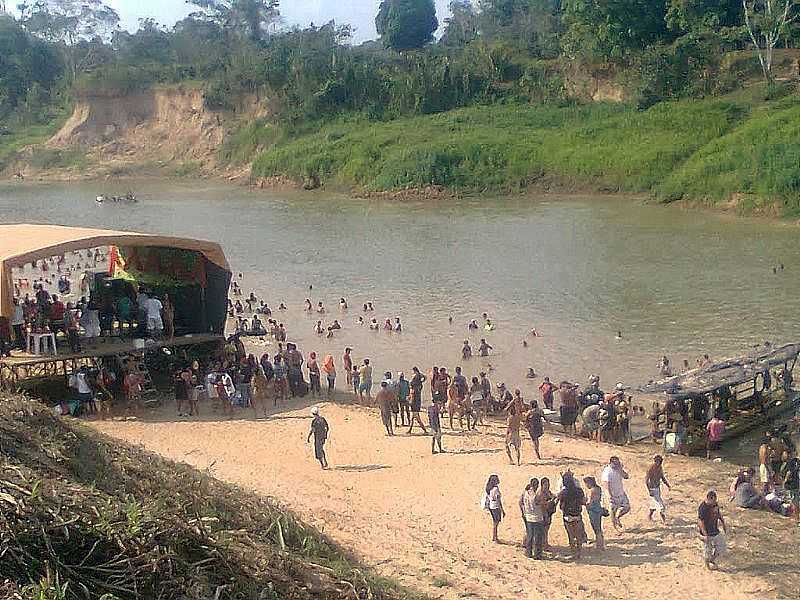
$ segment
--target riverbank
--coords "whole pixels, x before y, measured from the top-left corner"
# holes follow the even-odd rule
[[[746,214],[762,214],[792,218],[800,214],[796,184],[797,162],[792,159],[800,121],[800,96],[790,95],[774,100],[763,100],[763,90],[754,88],[721,98],[661,103],[643,111],[621,104],[597,104],[568,106],[507,104],[475,107],[382,123],[346,121],[325,124],[313,132],[281,140],[260,152],[252,163],[252,177],[286,176],[298,180],[313,178],[325,185],[330,183],[374,191],[413,189],[434,186],[470,193],[540,190],[642,193],[662,202],[678,201]]]
[[[738,510],[728,503],[725,491],[737,465],[676,456],[667,456],[666,471],[673,490],[666,492],[669,520],[666,526],[647,521],[648,497],[642,481],[653,450],[649,445],[619,447],[546,433],[542,440],[542,460],[535,460],[529,440],[523,441],[523,466],[510,466],[503,450],[504,427],[495,421],[471,435],[451,431],[445,423],[444,455],[430,455],[430,436],[400,432],[393,439],[384,435],[377,410],[360,406],[323,403],[320,409],[332,428],[327,448],[331,469],[322,472],[305,440],[309,425],[309,400],[271,410],[268,419],[254,419],[246,410],[231,421],[218,419],[204,406],[199,420],[176,419],[171,405],[140,421],[96,421],[90,424],[100,431],[210,472],[220,478],[278,498],[340,543],[352,548],[381,574],[442,599],[477,597],[581,598],[585,597],[662,599],[665,581],[683,596],[694,598],[716,593],[732,599],[790,597],[799,583],[800,559],[793,553],[776,553],[773,549],[796,546],[798,531],[790,521],[765,512]],[[557,486],[560,472],[569,467],[578,475],[597,475],[610,454],[619,454],[632,476],[627,488],[633,507],[624,532],[615,536],[607,522],[607,549],[602,553],[589,546],[580,562],[571,559],[558,514],[551,530],[552,553],[543,561],[534,563],[523,556],[517,498],[529,478],[547,476]],[[731,551],[718,572],[708,572],[703,565],[696,528],[696,508],[709,486],[721,490],[723,511],[728,522]],[[507,516],[500,528],[501,545],[490,543],[490,520],[477,502],[489,473],[499,474]]]
[[[197,89],[155,89],[147,116],[135,115],[132,100],[115,104],[109,98],[84,100],[66,126],[48,142],[19,152],[16,163],[8,162],[7,177],[19,171],[39,180],[111,180],[142,175],[187,178],[216,178],[272,190],[322,188],[368,198],[439,200],[461,195],[567,193],[637,194],[658,202],[678,202],[685,207],[788,219],[800,217],[797,152],[800,117],[800,97],[787,88],[765,100],[765,90],[757,85],[723,97],[660,103],[644,111],[625,104],[534,105],[514,103],[474,106],[437,114],[374,122],[355,117],[305,125],[290,131],[259,115],[258,105],[252,103],[235,115],[221,115],[205,107]]]
[[[42,598],[112,597],[121,599],[146,598],[199,598],[296,599],[365,597],[389,600],[400,600],[420,597],[374,574],[323,535],[268,499],[218,480],[204,473],[99,434],[81,421],[54,417],[47,407],[32,401],[3,394],[0,398],[0,536],[3,540],[3,559],[0,563],[0,596]]]

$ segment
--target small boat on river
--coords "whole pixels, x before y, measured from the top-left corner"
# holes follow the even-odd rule
[[[800,407],[800,396],[793,388],[793,371],[800,354],[800,344],[789,344],[776,348],[766,345],[746,355],[710,364],[642,386],[637,390],[646,395],[659,395],[665,402],[662,413],[666,418],[666,432],[671,431],[674,423],[679,422],[685,426],[683,448],[691,454],[705,449],[707,442],[706,424],[714,414],[720,415],[725,422],[722,443],[733,439],[795,411]]]
[[[111,202],[118,203],[122,202],[133,203],[137,202],[136,196],[133,192],[129,191],[125,195],[121,196],[114,195],[110,196],[103,194],[96,196],[95,201],[100,204],[110,201]]]

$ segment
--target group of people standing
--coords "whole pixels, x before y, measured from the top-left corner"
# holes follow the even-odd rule
[[[557,510],[561,509],[564,526],[574,558],[580,559],[583,545],[589,542],[582,515],[585,509],[594,535],[595,548],[602,550],[605,546],[603,519],[610,516],[615,531],[623,531],[622,519],[632,510],[625,486],[630,477],[618,456],[611,456],[600,474],[599,483],[596,477],[588,475],[583,478],[583,488],[570,468],[561,473],[560,490],[552,493],[549,477],[531,478],[519,498],[519,507],[524,527],[524,545],[526,556],[538,559],[544,558],[544,551],[548,549],[548,533]],[[704,539],[706,561],[710,567],[725,548],[716,524],[724,525],[718,506],[711,504],[711,498],[717,498],[712,490],[698,511],[698,527]],[[655,455],[643,481],[650,499],[648,519],[653,520],[657,514],[662,523],[666,524],[666,505],[661,493],[661,485],[670,486],[663,469],[663,456]],[[488,478],[480,504],[490,514],[492,521],[492,541],[499,542],[498,529],[506,514],[501,495],[499,477],[495,473]],[[607,509],[603,501],[604,490],[610,501]]]

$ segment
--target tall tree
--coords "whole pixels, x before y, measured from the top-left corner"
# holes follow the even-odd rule
[[[0,14],[0,119],[4,118],[9,112],[26,102],[26,98],[36,95],[40,92],[47,93],[55,87],[63,71],[63,62],[53,45],[33,37],[9,16]]]
[[[757,53],[758,58],[765,80],[770,84],[773,80],[772,68],[774,48],[791,23],[797,18],[797,0],[742,0],[746,28]]]
[[[201,9],[199,12],[193,14],[193,18],[204,18],[212,21],[221,26],[226,33],[254,42],[262,41],[271,28],[280,22],[279,0],[186,0],[191,4]]]
[[[445,28],[440,41],[442,45],[454,47],[462,47],[468,44],[478,37],[478,16],[476,13],[471,0],[451,0],[449,7],[451,15],[445,19]]]
[[[741,2],[734,0],[669,0],[666,18],[668,25],[673,29],[684,32],[701,32],[723,28],[732,28],[741,26],[743,19],[743,8]]]
[[[20,21],[29,32],[48,41],[61,45],[68,71],[73,80],[82,68],[86,57],[78,48],[79,43],[95,39],[109,40],[119,24],[119,16],[115,10],[100,0],[36,0],[22,2],[17,7],[20,13]]]
[[[382,0],[375,21],[377,31],[385,47],[400,51],[420,48],[433,41],[433,34],[438,27],[435,6],[433,0]]]
[[[517,49],[539,57],[553,57],[558,54],[560,45],[559,38],[562,31],[560,0],[480,0],[480,29],[483,36],[490,40],[497,40]]]
[[[667,28],[665,17],[667,0],[563,0],[563,18],[566,29],[564,45],[570,53],[583,56],[586,60],[607,61],[623,59],[630,53],[660,41],[671,41],[675,37]]]

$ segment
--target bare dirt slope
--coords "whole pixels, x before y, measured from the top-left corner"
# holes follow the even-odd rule
[[[798,546],[798,530],[790,521],[771,514],[734,509],[725,499],[722,507],[729,520],[731,553],[718,572],[709,572],[703,567],[696,527],[696,507],[710,485],[725,491],[735,467],[679,457],[668,457],[665,466],[674,490],[666,493],[670,516],[667,527],[648,522],[643,478],[652,450],[648,446],[624,449],[548,434],[543,439],[543,461],[533,460],[530,442],[525,440],[522,468],[509,465],[503,449],[503,427],[497,423],[478,434],[445,434],[446,455],[431,456],[429,436],[402,434],[390,439],[383,434],[376,411],[356,406],[325,404],[322,409],[331,426],[329,452],[332,470],[322,472],[305,440],[309,425],[307,405],[259,420],[216,421],[209,416],[196,422],[174,422],[172,408],[139,422],[95,422],[97,429],[210,471],[217,476],[279,499],[385,574],[440,598],[663,598],[673,591],[681,598],[725,597],[729,600],[794,597],[800,581],[800,559],[796,552],[779,550]],[[560,471],[569,466],[579,475],[598,474],[610,453],[618,453],[633,476],[628,486],[633,508],[623,535],[616,536],[607,522],[608,549],[602,554],[590,549],[578,564],[568,556],[565,534],[557,512],[550,534],[555,554],[541,563],[526,559],[520,546],[522,529],[517,500],[529,477],[549,476],[557,487]],[[478,507],[480,494],[489,473],[499,473],[507,514],[500,531],[502,545],[491,544],[489,516]]]
[[[213,172],[219,167],[218,152],[228,131],[243,119],[256,117],[268,108],[253,99],[244,99],[239,110],[231,113],[213,111],[207,107],[201,90],[185,86],[172,86],[153,89],[125,96],[89,96],[78,100],[71,116],[64,125],[46,144],[52,148],[85,148],[89,167],[83,166],[84,175],[116,174],[123,174],[134,169],[166,167],[182,174],[191,171],[207,173]]]

